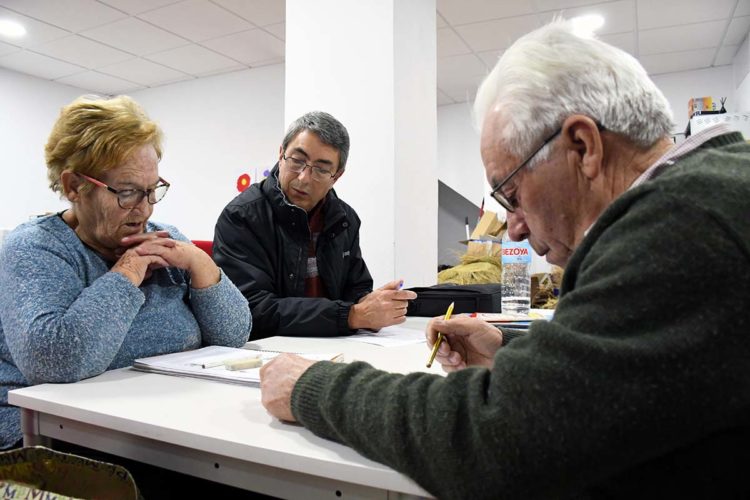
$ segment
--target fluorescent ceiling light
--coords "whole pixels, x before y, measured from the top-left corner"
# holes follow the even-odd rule
[[[0,19],[0,36],[6,36],[10,38],[16,38],[26,35],[26,29],[19,23],[15,21],[7,19]]]
[[[576,35],[586,38],[591,38],[596,30],[600,29],[604,24],[604,20],[603,16],[596,14],[592,14],[590,15],[584,15],[573,18],[572,21]]]

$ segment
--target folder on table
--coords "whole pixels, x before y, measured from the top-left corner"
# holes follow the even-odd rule
[[[238,364],[252,357],[260,358],[260,363],[250,363],[254,365],[261,365],[282,353],[273,351],[266,351],[218,346],[209,346],[199,349],[144,358],[136,359],[133,365],[133,369],[145,372],[198,378],[258,387],[260,383],[260,366],[244,369],[237,369]],[[339,353],[297,353],[309,359],[322,360],[341,361],[343,356]]]

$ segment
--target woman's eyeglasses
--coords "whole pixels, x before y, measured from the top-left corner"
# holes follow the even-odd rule
[[[159,184],[153,188],[144,190],[132,188],[117,190],[98,180],[84,174],[76,173],[76,174],[97,186],[105,188],[117,196],[118,204],[122,209],[131,209],[137,206],[146,198],[149,204],[154,205],[163,199],[171,184],[159,177]]]

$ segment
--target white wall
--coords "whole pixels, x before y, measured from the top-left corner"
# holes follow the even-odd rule
[[[254,180],[274,164],[285,128],[283,121],[284,65],[274,65],[134,92],[132,96],[164,130],[165,140],[160,174],[172,184],[167,197],[155,207],[153,220],[173,224],[191,239],[212,239],[215,222],[221,210],[237,194],[236,179],[243,173],[249,173]],[[0,213],[0,228],[12,228],[35,214],[68,208],[47,186],[43,147],[60,108],[86,91],[0,69],[0,147],[4,182],[0,186],[4,209]]]
[[[484,169],[481,159],[479,143],[479,132],[473,128],[471,113],[472,103],[468,102],[438,107],[438,179],[473,203],[480,205],[484,192]]]
[[[431,0],[405,2],[374,0],[352,2],[287,0],[286,72],[285,117],[288,122],[313,109],[325,110],[341,121],[349,130],[351,149],[346,172],[334,186],[340,197],[354,208],[362,221],[361,248],[376,287],[392,279],[403,278],[407,287],[436,283],[437,236],[436,99],[435,1]]]
[[[736,96],[738,103],[738,112],[746,112],[750,111],[750,77],[746,76],[741,83],[739,87],[736,92]]]
[[[697,70],[672,73],[651,76],[654,82],[664,94],[669,102],[673,112],[673,119],[674,123],[673,132],[684,132],[688,122],[688,102],[691,97],[697,97],[710,96],[717,101],[717,110],[720,106],[718,99],[722,97],[728,97],[725,106],[728,112],[737,112],[741,110],[735,96],[735,91],[732,66],[727,65]]]
[[[153,220],[174,224],[190,239],[212,240],[216,220],[224,206],[237,195],[237,178],[244,173],[250,174],[253,182],[261,178],[263,170],[271,168],[275,163],[286,126],[283,121],[284,97],[284,65],[274,65],[172,84],[136,92],[132,95],[161,126],[166,134],[159,174],[172,184],[166,198],[154,208]]]
[[[52,126],[58,115],[61,107],[85,92],[80,89],[44,80],[0,68],[0,169],[3,181],[0,185],[0,198],[2,202],[0,213],[0,228],[12,228],[28,220],[30,216],[63,209],[68,205],[48,188],[47,171],[44,159],[44,147]]]
[[[748,76],[750,72],[750,37],[745,37],[733,60],[733,82],[736,87],[735,96],[737,103],[737,108],[732,111],[737,112],[745,112],[750,111],[750,77]]]
[[[438,248],[438,220],[437,115],[436,0],[408,1],[394,0],[393,44],[394,60],[393,90],[394,126],[395,217],[394,222],[394,277],[401,277],[412,286],[428,286],[437,282]],[[418,203],[414,202],[418,192]],[[377,210],[371,214],[377,217]]]

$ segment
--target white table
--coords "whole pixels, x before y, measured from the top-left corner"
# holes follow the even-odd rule
[[[287,498],[391,498],[430,495],[407,477],[385,466],[369,460],[347,447],[319,438],[300,426],[281,422],[270,416],[261,405],[259,389],[203,380],[137,372],[128,368],[107,372],[99,376],[72,384],[46,384],[10,391],[9,403],[21,407],[25,445],[43,444],[53,438],[245,489]],[[256,348],[302,352],[343,352],[347,361],[363,360],[383,369],[402,373],[421,370],[441,373],[435,364],[430,370],[424,367],[429,353],[425,344],[388,348],[340,339],[274,337],[249,343]],[[408,318],[407,327],[424,330],[426,318]]]

